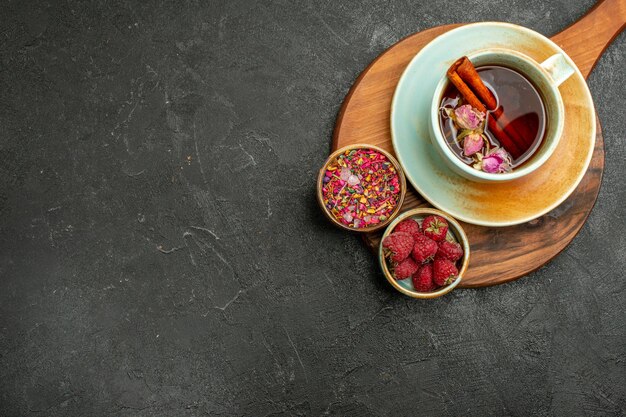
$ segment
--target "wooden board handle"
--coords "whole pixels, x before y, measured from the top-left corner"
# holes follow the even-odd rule
[[[604,51],[626,26],[626,0],[601,0],[581,18],[576,22],[561,32],[550,38],[557,44],[572,58],[579,68],[583,76],[587,78]]]

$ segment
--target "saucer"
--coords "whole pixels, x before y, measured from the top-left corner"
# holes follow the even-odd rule
[[[457,58],[488,48],[506,48],[521,52],[540,62],[557,53],[566,54],[551,40],[527,28],[507,23],[486,22],[465,25],[437,37],[422,49],[411,61],[400,78],[391,105],[391,137],[396,156],[403,168],[407,179],[424,198],[434,206],[465,222],[485,226],[509,226],[524,223],[541,216],[558,206],[574,191],[588,168],[594,148],[596,130],[594,105],[587,85],[579,70],[559,87],[565,107],[565,126],[559,145],[550,158],[537,170],[519,179],[500,184],[480,183],[465,179],[450,170],[432,145],[429,132],[431,102],[437,84],[448,68]]]

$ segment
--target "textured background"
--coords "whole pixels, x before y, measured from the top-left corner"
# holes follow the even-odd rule
[[[626,368],[626,223],[624,88],[626,81],[626,36],[622,34],[606,52],[588,81],[603,125],[607,155],[605,176],[597,205],[579,236],[556,260],[530,276],[500,287],[457,291],[435,302],[416,302],[392,292],[359,239],[332,228],[315,205],[313,177],[327,155],[336,114],[351,84],[372,59],[402,37],[431,26],[462,21],[499,20],[525,25],[550,36],[576,20],[594,3],[589,0],[483,2],[434,0],[428,2],[384,1],[345,6],[338,2],[154,2],[66,1],[59,5],[20,1],[3,2],[0,25],[0,416],[158,416],[233,415],[270,416],[545,415],[568,416],[624,415]]]

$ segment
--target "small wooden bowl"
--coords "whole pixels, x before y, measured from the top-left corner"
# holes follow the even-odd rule
[[[430,208],[416,208],[405,212],[398,216],[388,227],[381,238],[381,242],[379,246],[379,262],[382,270],[387,280],[395,289],[404,294],[414,298],[423,299],[430,299],[442,296],[453,290],[460,282],[469,265],[470,249],[467,237],[461,226],[457,221],[447,214],[441,211]],[[464,253],[457,278],[451,283],[432,292],[419,292],[414,290],[411,279],[407,279],[400,281],[396,280],[387,266],[387,262],[384,256],[382,243],[387,236],[392,233],[397,224],[409,217],[414,218],[417,222],[429,215],[437,215],[444,218],[448,223],[449,227],[448,232],[453,234],[459,244],[462,246]]]
[[[376,146],[365,144],[354,144],[339,149],[335,151],[329,156],[320,170],[318,175],[317,186],[317,200],[322,210],[328,219],[335,225],[345,230],[356,232],[371,232],[382,229],[392,222],[394,218],[398,215],[402,206],[406,192],[406,179],[402,168],[396,159],[388,152]],[[361,228],[356,228],[350,227],[336,220],[332,214],[328,210],[323,201],[323,195],[322,190],[325,173],[330,162],[336,159],[341,154],[352,149],[369,149],[374,150],[386,156],[388,160],[392,163],[398,174],[400,187],[400,192],[398,201],[394,210],[385,221],[377,224]]]

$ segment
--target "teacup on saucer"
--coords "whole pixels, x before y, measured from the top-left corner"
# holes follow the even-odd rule
[[[406,68],[399,81],[391,105],[391,137],[396,156],[403,168],[406,177],[418,192],[432,205],[464,222],[485,226],[509,226],[524,223],[541,216],[558,206],[573,192],[585,174],[594,150],[596,130],[596,117],[590,91],[579,69],[558,87],[564,106],[563,132],[556,148],[541,166],[521,177],[504,182],[483,183],[467,179],[452,170],[431,141],[431,115],[433,98],[436,89],[450,65],[460,57],[475,54],[482,50],[503,48],[519,52],[540,63],[556,54],[563,54],[569,63],[573,62],[558,45],[535,31],[508,23],[484,22],[465,25],[440,35],[419,51]]]

